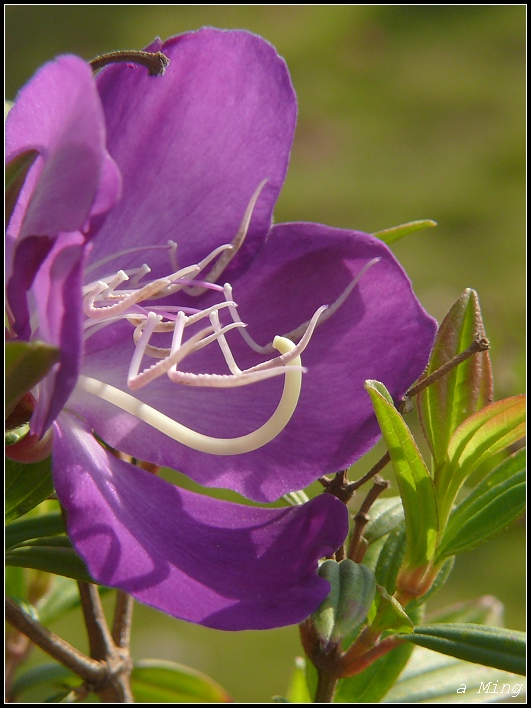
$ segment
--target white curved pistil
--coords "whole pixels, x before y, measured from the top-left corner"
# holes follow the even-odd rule
[[[197,451],[223,456],[247,453],[262,447],[275,438],[284,428],[290,420],[296,408],[300,394],[302,379],[302,367],[300,355],[285,365],[285,376],[283,392],[276,410],[266,423],[256,430],[246,435],[234,438],[216,438],[194,431],[172,419],[154,408],[140,401],[131,395],[99,380],[82,375],[79,376],[77,387],[106,401],[131,414],[171,438]],[[289,354],[296,346],[290,341],[278,335],[274,341],[274,347],[283,355]]]

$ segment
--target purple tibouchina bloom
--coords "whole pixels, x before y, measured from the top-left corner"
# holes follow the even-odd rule
[[[57,494],[66,513],[69,536],[97,582],[124,589],[138,599],[178,617],[221,629],[267,628],[301,621],[323,600],[329,585],[315,573],[318,559],[333,552],[347,535],[347,509],[327,493],[299,507],[264,509],[223,502],[182,490],[112,454],[93,434],[122,454],[177,469],[202,485],[232,489],[255,501],[268,502],[350,465],[374,445],[380,434],[363,381],[380,379],[397,401],[426,365],[436,326],[417,301],[409,280],[386,246],[367,234],[306,223],[272,225],[272,212],[286,173],[296,121],[296,99],[285,63],[267,42],[246,32],[205,29],[151,45],[171,59],[164,76],[150,77],[143,66],[107,66],[94,81],[86,63],[75,57],[62,57],[42,68],[22,91],[7,121],[7,159],[36,148],[40,154],[28,177],[8,230],[8,300],[17,337],[42,339],[61,348],[61,360],[38,387],[31,431],[40,437],[53,426],[52,466]]]

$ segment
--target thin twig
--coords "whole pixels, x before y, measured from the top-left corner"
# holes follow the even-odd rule
[[[51,656],[89,683],[99,683],[108,671],[105,665],[86,656],[74,647],[35,620],[16,603],[10,598],[6,596],[6,619],[11,625],[24,634],[34,643]]]
[[[119,590],[117,593],[114,619],[112,631],[112,638],[117,647],[124,648],[128,648],[130,643],[132,616],[134,601],[130,595]]]
[[[104,660],[113,652],[115,647],[112,636],[108,628],[101,603],[101,599],[96,585],[79,581],[78,582],[81,603],[86,625],[90,649],[90,654],[93,659]]]
[[[351,483],[354,485],[355,490],[359,489],[360,487],[378,474],[390,461],[390,456],[388,451],[380,459],[363,477],[356,481]]]
[[[170,61],[168,57],[161,52],[131,51],[124,50],[100,55],[88,62],[94,72],[110,64],[122,62],[132,63],[147,66],[150,76],[163,75]]]
[[[426,388],[442,377],[451,370],[475,354],[488,350],[490,346],[488,339],[477,335],[473,343],[465,350],[452,358],[434,372],[409,389],[403,397],[399,410],[405,406],[408,400],[417,395]]]
[[[374,478],[373,484],[354,519],[355,523],[349,546],[347,557],[361,564],[367,547],[364,543],[363,532],[370,518],[368,513],[373,503],[382,492],[389,488],[389,482],[378,475]]]

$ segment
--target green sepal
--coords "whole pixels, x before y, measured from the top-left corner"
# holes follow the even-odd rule
[[[416,627],[414,633],[402,637],[404,641],[411,642],[440,653],[464,660],[519,674],[525,674],[526,663],[525,659],[526,653],[525,633],[515,630],[469,623],[442,623],[420,626]]]
[[[317,634],[324,645],[341,642],[343,638],[359,629],[366,619],[375,594],[376,584],[374,575],[368,568],[349,559],[345,559],[338,563],[332,560],[326,560],[319,567],[318,574],[330,583],[331,589],[328,596],[311,616],[312,623]]]
[[[413,631],[414,626],[412,621],[399,602],[393,596],[388,593],[384,587],[377,585],[374,601],[369,614],[369,625],[371,633],[375,635],[379,635],[384,632],[391,631],[394,633],[409,633]]]
[[[471,416],[459,426],[452,436],[449,442],[446,461],[435,472],[435,486],[442,520],[446,518],[457,493],[470,474],[483,463],[500,451],[521,439],[525,435],[526,395],[519,395],[490,404]]]
[[[425,219],[423,220],[417,220],[397,226],[382,230],[373,234],[372,235],[388,245],[397,241],[407,235],[416,231],[437,226],[437,222],[429,219]]]
[[[501,531],[524,513],[526,502],[526,486],[525,481],[526,453],[525,449],[521,449],[502,463],[477,485],[474,489],[451,513],[437,552],[437,558],[458,554],[473,549]]]
[[[390,395],[381,383],[368,380],[364,385],[369,394],[384,438],[388,448],[403,503],[406,528],[406,541],[405,562],[408,568],[425,567],[433,557],[436,548],[438,532],[438,516],[434,489],[431,477],[409,429],[401,416],[392,403]]]
[[[51,458],[49,457],[39,462],[28,464],[6,459],[5,468],[5,475],[6,479],[5,486],[6,495],[5,506],[5,522],[11,522],[28,512],[50,496],[54,491],[51,470]]]
[[[498,670],[460,660],[424,649],[416,646],[410,661],[397,682],[385,696],[385,703],[436,703],[449,704],[458,703],[493,702],[509,697],[509,695],[489,692],[492,684],[503,684],[508,682],[510,686],[517,686],[521,689],[523,684],[516,681],[520,678],[513,674],[502,673]]]
[[[66,533],[61,512],[54,512],[52,513],[33,516],[28,518],[20,519],[7,525],[5,529],[5,546],[6,550],[16,545],[32,539],[36,539],[45,536],[53,536]]]
[[[194,669],[174,662],[155,659],[148,659],[135,662],[131,677],[131,688],[136,703],[194,703],[231,702],[231,698],[227,692],[212,679],[206,675]]]
[[[72,578],[76,580],[93,583],[94,581],[89,574],[83,561],[72,547],[67,536],[53,536],[30,540],[10,549],[6,554],[5,559],[6,565],[30,568]]]
[[[470,357],[421,392],[417,398],[420,421],[436,462],[441,463],[445,458],[449,440],[456,428],[470,416],[492,401],[493,387],[491,365],[488,350]],[[485,332],[477,293],[471,289],[467,289],[452,307],[439,327],[431,354],[428,366],[423,378],[433,373],[455,356],[466,350],[472,343],[476,337],[485,338]]]
[[[5,172],[5,227],[7,228],[29,171],[34,162],[39,155],[38,151],[33,148],[18,155],[6,165]]]
[[[59,360],[60,352],[58,348],[40,341],[7,341],[5,347],[5,413],[6,417],[12,413],[22,396],[37,384],[50,370],[53,365]]]

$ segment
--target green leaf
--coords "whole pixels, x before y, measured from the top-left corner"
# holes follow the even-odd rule
[[[445,458],[449,439],[458,426],[471,415],[492,401],[492,374],[489,353],[485,351],[474,355],[422,391],[417,398],[420,420],[436,462],[440,464]],[[474,290],[466,289],[443,320],[438,331],[424,378],[437,370],[451,359],[468,348],[476,337],[485,337],[485,333],[477,294]]]
[[[426,648],[470,662],[477,663],[518,674],[525,674],[525,660],[526,648],[525,633],[520,631],[468,623],[441,623],[415,627],[414,633],[409,635],[403,635],[403,640],[417,644]]]
[[[7,525],[5,529],[5,548],[8,549],[27,540],[34,539],[44,536],[52,536],[66,533],[61,512],[53,512],[53,513],[34,516],[16,521]]]
[[[13,411],[21,397],[38,383],[49,372],[51,368],[59,359],[60,354],[59,349],[43,342],[37,341],[28,342],[22,341],[7,341],[5,347],[5,412],[7,416]]]
[[[412,653],[414,647],[410,644],[403,644],[382,657],[358,674],[349,678],[339,680],[334,699],[334,703],[379,703],[391,688],[407,663]]]
[[[94,582],[87,570],[84,563],[72,547],[69,540],[66,536],[54,536],[31,540],[10,549],[6,554],[6,565],[13,566],[31,568],[87,582]]]
[[[68,611],[80,605],[80,599],[78,586],[76,581],[71,578],[55,575],[51,587],[41,599],[37,602],[37,610],[39,619],[42,624],[48,625],[58,619]],[[110,593],[112,589],[104,586],[97,586],[100,596]]]
[[[42,702],[42,694],[48,694],[65,688],[81,684],[81,679],[71,671],[65,667],[57,663],[44,663],[30,668],[16,678],[13,684],[11,693],[12,697],[17,697],[22,693],[36,688],[40,688],[40,701],[37,697],[35,702]]]
[[[225,690],[209,677],[200,672],[180,664],[169,661],[147,659],[135,662],[132,673],[131,682],[132,691],[136,702],[153,703],[191,703],[230,702],[231,698]]]
[[[375,572],[376,582],[385,588],[391,594],[395,593],[397,576],[401,566],[405,554],[406,536],[405,528],[402,523],[399,527],[388,535],[384,545],[380,552],[376,566]]]
[[[385,696],[385,703],[476,703],[493,702],[513,697],[522,696],[524,686],[517,675],[441,655],[420,647],[415,647],[410,661],[397,682]],[[508,688],[515,689],[508,692]],[[497,692],[492,692],[495,687]]]
[[[38,150],[32,149],[22,153],[17,156],[6,165],[5,178],[5,227],[7,228],[13,212],[26,179],[28,172],[39,154]]]
[[[430,613],[430,621],[436,623],[446,622],[461,623],[487,624],[497,626],[503,626],[504,606],[496,597],[488,595],[477,598],[457,603],[440,609],[435,612]]]
[[[369,513],[370,519],[363,532],[363,536],[370,544],[392,531],[404,521],[404,514],[401,497],[388,497],[390,498],[377,499],[370,509]]]
[[[374,574],[368,568],[349,559],[345,559],[338,563],[332,560],[326,560],[320,565],[318,573],[330,583],[331,589],[329,594],[319,607],[311,616],[312,623],[316,632],[324,644],[339,643],[343,638],[357,630],[366,620],[375,592],[376,585]]]
[[[304,658],[300,657],[296,657],[295,662],[295,668],[291,678],[289,687],[286,694],[287,701],[291,703],[311,703],[312,701],[310,693],[308,689],[306,677],[306,662]]]
[[[435,227],[437,224],[434,220],[425,219],[410,222],[397,226],[382,230],[373,234],[376,237],[388,245],[400,239],[409,234],[422,229]]]
[[[438,558],[461,553],[473,549],[501,531],[524,513],[526,502],[526,486],[525,482],[526,450],[522,449],[506,460],[481,481],[473,491],[452,511],[437,553]]]
[[[466,479],[475,469],[489,458],[505,448],[521,439],[525,434],[526,395],[520,395],[490,404],[470,417],[456,429],[449,442],[446,462],[435,471],[435,487],[438,499],[441,519],[445,520],[457,493]]]
[[[390,397],[382,383],[366,380],[365,387],[369,394],[385,441],[387,445],[397,480],[404,509],[406,528],[406,541],[405,562],[409,568],[424,567],[432,558],[436,549],[438,530],[438,516],[432,480],[409,429],[401,416],[389,400]]]
[[[39,462],[28,464],[6,459],[5,475],[6,479],[6,490],[5,513],[6,522],[12,521],[25,514],[50,496],[54,491],[51,473],[51,458],[47,458]]]

